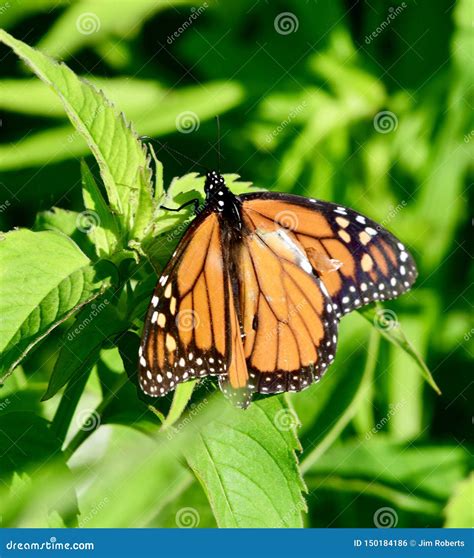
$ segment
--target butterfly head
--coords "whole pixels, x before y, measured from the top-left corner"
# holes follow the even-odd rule
[[[211,171],[207,173],[204,187],[207,203],[215,206],[218,211],[224,211],[224,209],[228,203],[230,197],[234,197],[226,185],[223,176],[216,171]]]

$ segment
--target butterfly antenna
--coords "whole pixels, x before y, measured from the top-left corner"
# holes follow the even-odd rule
[[[218,163],[218,169],[219,175],[221,172],[221,139],[220,124],[220,120],[219,115],[216,115],[217,135],[217,143]]]
[[[154,138],[147,136],[141,136],[140,139],[143,143],[150,142],[154,142],[160,147],[166,151],[170,154],[175,154],[182,158],[187,160],[192,163],[196,166],[200,167],[209,173],[209,169],[205,166],[186,155],[175,149],[165,144]],[[174,158],[179,162],[179,159]]]

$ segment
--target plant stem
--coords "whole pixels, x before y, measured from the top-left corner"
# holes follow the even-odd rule
[[[77,377],[68,382],[51,424],[51,431],[55,436],[61,448],[65,440],[73,416],[80,398],[87,382],[92,368],[90,367]]]

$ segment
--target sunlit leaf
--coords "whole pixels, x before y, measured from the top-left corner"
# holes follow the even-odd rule
[[[434,389],[436,393],[441,394],[440,390],[433,378],[430,371],[425,363],[404,333],[399,323],[394,321],[391,327],[379,327],[377,328],[386,339],[400,348],[416,362],[422,375],[429,385]],[[380,306],[376,305],[377,306],[366,307],[359,311],[362,316],[373,325],[377,322],[377,312],[383,312]]]
[[[108,207],[86,163],[82,160],[81,165],[84,204],[86,209],[80,216],[78,221],[84,232],[90,233],[89,234],[99,257],[104,257],[112,253],[120,243],[119,231],[115,216]],[[146,192],[146,186],[143,186]]]
[[[89,260],[70,239],[63,235],[52,231],[34,232],[23,229],[7,233],[0,241],[0,258],[3,262],[0,273],[0,313],[2,317],[0,331],[0,350],[2,357],[3,380],[34,345],[85,303],[98,296],[102,283]]]
[[[302,493],[304,486],[300,477],[295,452],[299,447],[295,432],[297,418],[279,399],[273,398],[253,404],[245,412],[235,409],[227,413],[220,419],[215,418],[210,424],[201,428],[189,449],[185,451],[188,462],[205,489],[219,527],[302,527],[302,512],[306,509]]]
[[[448,528],[471,528],[474,524],[474,512],[473,508],[474,488],[474,472],[469,477],[460,482],[455,486],[453,494],[449,500],[445,510],[446,521],[444,526]]]
[[[17,40],[3,30],[0,30],[0,40],[12,48],[19,57],[35,72],[37,76],[50,86],[60,99],[68,116],[80,135],[85,138],[100,167],[101,175],[112,208],[118,215],[125,229],[122,233],[127,235],[135,220],[138,198],[132,193],[140,188],[138,177],[141,168],[147,172],[146,181],[152,181],[146,153],[137,136],[130,126],[104,95],[87,82],[77,77],[66,65],[57,63],[40,52]]]

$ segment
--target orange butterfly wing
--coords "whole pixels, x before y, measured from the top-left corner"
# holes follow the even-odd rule
[[[245,387],[244,406],[250,399],[253,392],[267,394],[302,390],[319,378],[334,358],[337,339],[337,321],[331,300],[320,280],[313,272],[307,256],[297,241],[283,229],[270,221],[261,219],[255,214],[243,209],[243,236],[236,255],[237,286],[235,299],[236,313],[240,319],[242,344],[248,372],[248,382]],[[229,390],[227,378],[221,382]]]
[[[234,231],[224,216],[209,209],[199,216],[188,230],[158,283],[149,308],[139,356],[139,382],[144,392],[152,396],[163,396],[181,382],[216,374],[223,392],[242,407],[247,406],[254,392],[267,394],[304,389],[321,376],[334,358],[337,341],[338,318],[344,313],[378,299],[392,298],[407,290],[415,280],[417,273],[412,257],[399,241],[376,223],[348,208],[286,194],[260,193],[240,196],[239,232]]]
[[[145,322],[145,328],[139,352],[139,383],[144,392],[151,396],[163,396],[175,388],[177,384],[195,378],[224,373],[227,365],[229,338],[225,328],[228,318],[227,277],[221,243],[221,227],[216,213],[209,213],[193,223],[180,243],[176,252],[158,282],[150,304]]]
[[[408,290],[417,277],[417,270],[412,257],[404,246],[390,233],[375,222],[351,209],[330,203],[287,194],[262,193],[242,196],[244,209],[264,222],[275,223],[288,230],[294,240],[302,246],[315,272],[322,280],[335,306],[338,317],[354,309],[374,301],[393,298]]]

